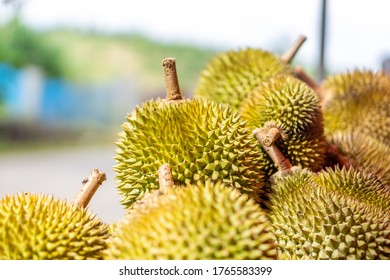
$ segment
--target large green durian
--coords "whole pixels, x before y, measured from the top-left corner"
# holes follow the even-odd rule
[[[135,204],[123,221],[118,224],[116,232],[116,237],[109,241],[105,256],[106,259],[145,259],[149,260],[164,259],[189,259],[193,260],[204,259],[276,259],[276,248],[272,236],[269,232],[271,228],[267,215],[254,200],[245,194],[241,194],[237,189],[227,186],[222,183],[208,181],[204,183],[199,182],[195,185],[153,191],[139,200]]]
[[[342,163],[353,166],[365,171],[367,173],[371,173],[378,177],[384,184],[390,186],[390,146],[377,139],[363,133],[346,131],[344,132],[338,132],[328,136],[329,140],[329,143],[336,146],[338,160]]]
[[[258,196],[264,181],[264,176],[260,166],[262,159],[262,154],[256,141],[240,116],[227,106],[212,101],[197,99],[182,99],[177,100],[161,99],[147,101],[131,113],[123,124],[118,145],[115,170],[117,175],[119,192],[123,195],[122,204],[127,208],[131,207],[134,202],[149,190],[158,188],[158,180],[157,171],[160,166],[167,163],[172,167],[173,180],[176,185],[185,184],[207,179],[215,181],[221,180],[224,184],[234,187],[258,200]],[[172,70],[175,66],[170,65],[168,70]],[[175,92],[175,96],[180,96],[180,92]],[[170,78],[174,74],[170,73]],[[172,85],[170,81],[167,85]]]
[[[323,105],[325,129],[325,134],[330,135],[338,131],[353,131],[363,133],[381,141],[390,146],[390,75],[384,72],[378,72],[354,70],[356,71],[329,76],[322,85]]]
[[[242,50],[224,52],[213,58],[201,73],[195,91],[195,96],[219,102],[230,105],[233,109],[239,109],[241,103],[245,98],[249,94],[264,81],[279,74],[291,74],[292,71],[288,65],[277,56],[270,52],[258,49],[247,48]]]
[[[323,131],[323,121],[320,103],[316,93],[303,82],[291,76],[281,75],[263,83],[249,94],[242,104],[239,111],[244,119],[247,120],[247,125],[251,128],[273,126],[279,128],[282,136],[277,140],[276,144],[281,151],[291,163],[293,165],[309,168],[314,171],[320,170],[324,165],[325,161],[326,143]],[[262,164],[262,168],[269,177],[277,170],[269,157],[265,155],[265,159]]]
[[[322,174],[316,179],[315,174],[308,171],[299,169],[291,171],[289,175],[274,178],[273,192],[270,198],[270,216],[278,247],[280,259],[390,259],[390,212],[383,207],[377,205],[370,200],[377,201],[374,197],[377,193],[376,187],[370,186],[371,180],[363,180],[354,172],[345,172],[335,171],[333,175]]]
[[[64,260],[68,259],[72,260],[87,259],[102,259],[101,253],[106,246],[106,240],[109,238],[108,229],[101,221],[92,214],[84,209],[79,209],[73,204],[69,204],[64,201],[51,196],[36,194],[21,193],[16,195],[7,195],[0,200],[0,259],[16,260],[19,259],[36,260],[40,259],[46,260],[55,259]]]

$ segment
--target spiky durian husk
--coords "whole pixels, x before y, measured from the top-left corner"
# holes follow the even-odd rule
[[[372,173],[386,185],[390,186],[390,146],[366,134],[357,132],[339,132],[333,134],[328,137],[330,143],[336,145],[337,148],[340,155],[348,160],[350,164],[357,168],[364,170],[367,173]]]
[[[142,107],[137,107],[122,126],[122,131],[119,138],[116,160],[118,164],[114,168],[117,174],[119,191],[123,196],[122,203],[128,209],[137,199],[150,190],[158,188],[158,168],[167,162],[172,168],[172,175],[175,184],[193,183],[199,180],[209,179],[214,181],[221,180],[226,184],[237,188],[256,199],[263,183],[264,177],[260,167],[262,156],[257,142],[246,127],[245,123],[237,113],[233,113],[229,107],[211,101],[191,99],[171,102],[159,99],[144,103]]]
[[[230,105],[233,108],[238,110],[242,102],[247,95],[262,82],[274,76],[281,74],[291,74],[290,67],[275,55],[269,52],[258,49],[247,48],[241,50],[224,52],[213,58],[201,73],[195,92],[195,96],[201,97]]]
[[[161,192],[157,190],[137,202],[126,218],[118,224],[117,237],[109,241],[105,256],[106,259],[190,259],[194,260],[203,259],[276,259],[276,246],[270,233],[270,225],[267,215],[254,200],[245,194],[241,194],[237,189],[231,188],[219,182],[208,182],[174,188]]]
[[[390,187],[383,184],[377,177],[370,173],[365,173],[353,167],[348,168],[344,167],[341,170],[337,165],[334,170],[329,168],[318,173],[315,177],[315,182],[322,187],[330,191],[337,191],[358,200],[377,207],[382,207],[385,211],[390,212]]]
[[[265,82],[251,92],[242,104],[239,111],[251,127],[262,127],[266,122],[273,121],[277,121],[283,124],[286,133],[298,133],[304,131],[310,131],[314,128],[323,129],[322,120],[322,114],[319,100],[316,93],[303,82],[291,76],[281,75]]]
[[[297,134],[289,136],[290,137],[281,138],[276,141],[276,145],[290,162],[292,165],[307,168],[313,171],[318,171],[324,166],[326,149],[325,142],[323,139],[323,136],[313,136],[310,133],[306,135],[301,135]],[[270,178],[273,174],[277,172],[277,168],[271,158],[264,152],[263,159],[261,163],[261,169],[265,172],[266,178]]]
[[[108,229],[102,222],[89,212],[84,209],[80,210],[74,205],[68,204],[64,201],[50,196],[34,194],[7,195],[0,200],[0,259],[19,259],[36,260],[41,259],[45,260],[54,259],[69,260],[90,259],[102,259],[101,253],[106,246],[106,241],[109,237]]]
[[[350,130],[365,133],[389,145],[390,145],[390,75],[384,72],[376,72],[354,70],[356,71],[330,76],[324,81],[322,86],[323,96],[323,105],[325,129],[325,133],[328,135],[338,131],[346,131]]]
[[[273,126],[278,127],[282,133],[282,137],[277,141],[276,145],[289,160],[294,165],[309,168],[314,171],[320,170],[323,166],[325,162],[326,143],[323,131],[323,122],[321,108],[317,94],[304,83],[293,77],[284,75],[273,78],[255,89],[243,102],[240,111],[240,112],[250,128]],[[264,156],[263,168],[268,176],[272,175],[276,170],[272,161],[268,156]]]
[[[343,73],[328,76],[321,87],[326,93],[324,101],[325,103],[332,102],[332,99],[348,100],[348,102],[354,102],[363,98],[370,98],[367,100],[372,100],[375,102],[380,101],[384,91],[386,91],[390,85],[389,75],[385,72],[375,72],[368,70],[361,70],[355,69],[354,71],[350,71]]]
[[[285,259],[294,258],[299,259],[303,258],[322,259],[390,259],[390,217],[389,212],[380,207],[375,206],[338,191],[332,190],[316,184],[313,173],[303,170],[295,170],[288,176],[274,179],[273,192],[270,201],[270,216],[278,245],[279,256]]]

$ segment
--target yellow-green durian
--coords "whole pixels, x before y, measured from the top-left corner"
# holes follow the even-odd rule
[[[7,195],[0,200],[0,259],[15,260],[21,259],[30,260],[49,260],[54,259],[63,260],[102,259],[102,252],[106,247],[106,241],[109,237],[108,228],[94,215],[84,209],[79,209],[73,204],[69,204],[65,201],[47,195],[23,193],[13,195]]]
[[[255,199],[265,179],[260,167],[262,156],[259,145],[238,113],[233,113],[229,107],[208,100],[188,99],[173,101],[158,99],[146,102],[140,107],[136,108],[123,124],[118,145],[115,170],[117,175],[119,192],[123,195],[122,203],[127,209],[140,197],[149,190],[158,188],[158,181],[157,170],[163,164],[168,163],[172,168],[172,173],[175,184],[193,183],[199,180],[209,179],[214,181],[221,180],[227,185],[235,187],[250,195]]]
[[[126,217],[118,225],[115,238],[109,241],[104,259],[129,259],[133,260],[142,259],[150,260],[163,259],[190,260],[209,259],[276,259],[276,247],[272,236],[269,232],[271,227],[267,215],[253,199],[235,189],[218,182],[208,181],[204,183],[199,182],[195,185],[153,191],[137,202]]]
[[[328,168],[318,173],[315,177],[315,182],[329,191],[336,191],[376,207],[380,207],[387,211],[390,215],[390,186],[384,185],[377,177],[370,173],[365,173],[365,172],[353,167],[348,168],[344,167],[340,169],[337,165],[334,169]]]
[[[323,166],[325,162],[326,143],[323,130],[323,121],[320,102],[316,93],[303,82],[291,76],[281,75],[263,83],[250,93],[242,103],[239,111],[244,119],[247,120],[247,125],[252,129],[260,127],[274,126],[281,130],[282,136],[276,142],[277,146],[293,165],[309,168],[314,171],[320,170]],[[277,170],[270,158],[266,156],[263,162],[263,169],[269,177]]]
[[[378,177],[384,184],[390,186],[390,146],[371,136],[363,133],[346,131],[344,132],[338,132],[328,136],[329,142],[337,147],[337,156],[341,158],[341,162],[345,161],[347,165],[350,165],[365,171],[367,173],[371,173]]]
[[[123,195],[122,204],[127,208],[131,208],[135,201],[151,190],[159,188],[157,171],[160,166],[168,163],[171,168],[174,185],[190,184],[200,180],[221,181],[225,184],[234,187],[258,200],[264,180],[264,175],[260,168],[259,164],[262,160],[262,154],[259,146],[239,114],[235,112],[228,106],[213,101],[201,99],[183,99],[180,92],[176,70],[176,59],[167,57],[163,62],[164,73],[167,95],[166,99],[151,100],[139,106],[127,117],[120,134],[116,158],[117,164],[114,168],[117,175],[119,192]]]
[[[337,184],[332,187],[317,183],[314,173],[300,169],[291,171],[289,176],[275,177],[270,200],[270,216],[274,233],[278,246],[278,251],[280,259],[390,259],[390,212],[382,207],[360,198],[363,193],[364,184],[358,187],[353,183],[354,187],[349,189],[356,191],[355,195],[351,195],[346,192],[346,186],[339,190],[341,180],[347,184],[351,181],[349,176],[354,173],[345,174],[346,177],[334,179],[332,175],[326,184]],[[377,192],[366,185],[367,192]],[[324,173],[321,177],[325,180]],[[370,183],[369,179],[364,183]]]
[[[378,72],[354,70],[356,71],[329,76],[324,82],[321,87],[323,98],[322,102],[324,114],[325,133],[329,135],[337,131],[347,131],[351,130],[364,133],[383,142],[388,145],[390,144],[390,75],[384,72]]]
[[[230,105],[233,109],[239,109],[241,103],[250,92],[263,82],[270,78],[280,74],[291,74],[292,72],[289,66],[277,56],[270,52],[258,49],[250,48],[246,48],[235,51],[233,50],[222,53],[212,59],[201,73],[195,91],[195,96],[201,97]]]

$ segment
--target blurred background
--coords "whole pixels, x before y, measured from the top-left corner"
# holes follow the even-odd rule
[[[115,186],[115,175],[111,168],[115,165],[115,142],[125,115],[146,100],[165,95],[161,61],[165,57],[176,57],[180,86],[185,96],[190,97],[197,81],[199,72],[217,52],[248,47],[261,48],[282,55],[301,33],[308,38],[294,60],[294,64],[302,65],[309,74],[319,82],[327,75],[357,68],[375,70],[390,68],[390,19],[388,15],[390,2],[383,0],[330,0],[218,1],[201,0],[193,1],[167,0],[163,1],[89,0],[80,1],[72,0],[0,0],[0,198],[8,193],[29,192],[50,194],[71,201],[93,168],[99,168],[107,174],[108,179],[96,193],[89,208],[106,222],[116,222],[124,215]]]

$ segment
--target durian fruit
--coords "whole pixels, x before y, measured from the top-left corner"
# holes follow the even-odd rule
[[[208,181],[198,181],[197,184],[152,191],[136,202],[125,218],[118,225],[115,238],[108,242],[108,248],[105,252],[105,259],[157,260],[172,259],[180,260],[221,259],[276,259],[276,246],[270,233],[270,225],[267,215],[253,199],[224,183]]]
[[[329,143],[335,146],[337,161],[347,166],[353,166],[366,172],[374,174],[383,184],[390,186],[390,147],[379,140],[363,133],[346,131],[344,132],[338,132],[328,136]]]
[[[334,191],[341,193],[354,198],[367,204],[371,204],[375,207],[382,208],[390,214],[390,185],[383,184],[377,177],[370,173],[365,173],[365,172],[353,167],[346,167],[340,168],[337,166],[334,168],[328,168],[316,174],[315,178],[315,182],[320,186],[331,192]]]
[[[234,109],[238,110],[245,97],[253,91],[259,85],[270,78],[282,74],[294,74],[288,64],[305,40],[305,36],[300,36],[292,49],[287,52],[284,56],[279,57],[270,52],[259,49],[249,48],[227,51],[216,56],[212,59],[201,73],[195,91],[195,96],[211,100],[230,105]]]
[[[0,200],[0,259],[7,260],[17,260],[21,259],[32,260],[49,260],[53,259],[64,260],[97,259],[102,259],[102,252],[106,247],[106,242],[109,237],[107,226],[93,214],[85,209],[86,205],[78,203],[82,201],[89,201],[90,197],[84,196],[79,196],[72,204],[49,195],[25,193],[19,193],[19,194],[7,195]],[[82,190],[88,193],[92,188]]]
[[[209,179],[215,181],[221,180],[225,184],[236,188],[243,192],[248,194],[256,200],[264,181],[264,175],[260,168],[260,163],[262,159],[260,148],[238,113],[234,113],[230,108],[212,101],[195,99],[182,99],[178,85],[174,59],[164,59],[163,64],[165,71],[167,90],[167,99],[150,100],[138,107],[127,117],[117,142],[116,159],[117,164],[114,168],[118,180],[117,187],[123,198],[121,202],[126,208],[130,208],[135,201],[151,190],[158,188],[157,170],[161,164],[168,163],[173,168],[173,179],[176,185],[193,183],[199,180]]]
[[[325,162],[326,144],[323,127],[323,120],[320,103],[317,94],[303,82],[291,76],[280,75],[263,83],[250,93],[242,103],[239,111],[251,129],[258,127],[262,127],[266,128],[275,127],[279,129],[281,133],[281,137],[276,141],[276,144],[284,155],[288,158],[292,165],[295,165],[309,168],[314,171],[318,171],[324,166]],[[276,172],[276,168],[270,158],[265,156],[262,166],[262,170],[269,176]]]
[[[259,132],[262,144],[278,166],[279,171],[271,177],[271,193],[267,202],[272,226],[272,232],[275,236],[278,247],[278,259],[390,259],[390,232],[389,189],[376,181],[369,175],[362,174],[355,170],[338,169],[334,170],[329,169],[318,174],[312,172],[307,169],[291,165],[274,143],[268,146],[263,144],[271,133],[263,135]]]
[[[294,170],[288,176],[276,177],[272,188],[273,192],[270,201],[270,216],[278,245],[278,251],[281,259],[382,259],[390,259],[390,211],[365,201],[365,199],[360,199],[361,191],[357,190],[355,195],[347,194],[343,191],[339,191],[332,181],[326,183],[333,186],[325,187],[316,183],[315,174],[305,170]],[[340,181],[348,185],[349,178],[339,177]],[[365,185],[360,187],[370,187]]]
[[[323,102],[322,102],[324,114],[325,132],[328,136],[338,131],[354,131],[366,134],[390,146],[390,75],[384,72],[377,72],[356,70],[354,71],[331,76],[326,79],[321,87],[323,94]]]

